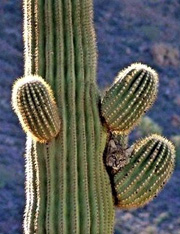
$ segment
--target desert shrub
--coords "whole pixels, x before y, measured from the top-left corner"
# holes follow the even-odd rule
[[[154,121],[150,118],[150,117],[146,116],[142,118],[140,123],[137,129],[136,134],[137,137],[144,137],[150,134],[162,134],[162,128]]]
[[[174,144],[176,148],[176,167],[180,167],[180,135],[175,135],[177,136],[172,136],[171,139]]]

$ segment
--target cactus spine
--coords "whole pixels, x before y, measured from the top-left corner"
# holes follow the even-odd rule
[[[120,73],[121,79],[115,82],[111,89],[107,93],[102,102],[100,98],[95,79],[96,75],[96,57],[95,35],[92,20],[92,0],[24,0],[24,31],[25,53],[25,76],[14,85],[12,100],[13,107],[23,127],[27,134],[26,159],[26,205],[24,219],[24,234],[108,234],[113,233],[114,218],[116,199],[122,200],[121,195],[131,181],[123,181],[123,188],[119,187],[119,179],[126,170],[129,175],[134,159],[141,158],[141,145],[135,153],[127,148],[127,134],[136,125],[143,114],[153,104],[157,90],[157,75],[153,70],[144,65],[136,64]],[[113,164],[107,164],[106,148],[114,130],[120,135],[120,150],[118,147],[119,162],[124,165],[116,166],[115,175],[113,170],[108,170],[108,166]],[[168,165],[169,175],[172,171],[173,157],[173,150],[168,151],[168,146],[156,148],[156,158],[165,160],[164,166]],[[134,185],[128,190],[127,199],[133,197],[138,188]],[[134,197],[141,204],[146,203],[149,199],[143,197],[141,202],[140,193]],[[149,149],[149,142],[142,147],[145,152]],[[164,140],[160,139],[158,144],[164,145]],[[147,189],[153,185],[148,181]],[[152,162],[147,158],[147,165]],[[141,180],[145,177],[150,178],[143,174]],[[153,177],[154,182],[158,177]],[[123,202],[118,200],[118,205]],[[146,169],[146,162],[143,161]],[[141,166],[137,170],[141,170]]]

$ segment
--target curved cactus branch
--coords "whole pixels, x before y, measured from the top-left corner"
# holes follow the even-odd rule
[[[113,85],[111,87],[106,93],[103,99],[101,111],[106,123],[108,128],[112,131],[117,131],[120,133],[124,133],[128,134],[138,123],[143,114],[151,107],[154,102],[156,98],[158,85],[158,78],[157,74],[154,70],[147,66],[139,63],[135,63],[130,66],[119,73],[119,74]]]
[[[144,205],[154,198],[157,194],[164,186],[169,179],[173,171],[175,162],[175,150],[173,144],[169,141],[163,137],[154,134],[146,138],[135,143],[132,148],[134,148],[129,160],[129,163],[126,165],[114,175],[114,180],[113,178],[116,200],[116,205],[121,208],[136,208]]]
[[[30,132],[33,138],[39,142],[44,143],[49,141],[56,137],[60,130],[60,120],[57,106],[54,99],[52,91],[50,87],[41,77],[37,76],[26,76],[28,77],[21,78],[16,81],[13,88],[12,100],[12,104],[13,108],[16,113],[25,132]]]

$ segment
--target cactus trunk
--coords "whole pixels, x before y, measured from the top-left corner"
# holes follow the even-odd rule
[[[103,153],[106,143],[107,133],[101,124],[98,105],[100,101],[95,81],[96,73],[96,54],[95,37],[92,19],[92,0],[24,0],[24,30],[25,52],[25,76],[32,74],[38,75],[44,78],[51,86],[53,90],[60,114],[61,122],[61,130],[58,136],[49,143],[43,144],[33,141],[29,135],[27,141],[26,166],[26,196],[27,200],[25,212],[24,227],[25,234],[37,233],[38,234],[79,234],[89,234],[104,233],[109,234],[113,232],[114,216],[114,208],[110,181],[103,162]]]

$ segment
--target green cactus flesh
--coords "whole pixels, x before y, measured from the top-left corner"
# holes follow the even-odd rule
[[[27,148],[33,148],[27,150],[26,175],[28,184],[26,189],[27,199],[25,214],[24,227],[25,233],[60,233],[64,234],[69,233],[112,233],[113,227],[114,214],[113,199],[111,193],[111,185],[102,158],[103,153],[106,142],[107,134],[100,121],[99,111],[98,106],[100,102],[95,82],[96,68],[96,52],[94,31],[92,23],[92,5],[91,1],[69,0],[44,1],[40,0],[36,1],[24,1],[25,21],[25,77],[33,73],[42,77],[49,83],[53,90],[61,118],[61,129],[59,135],[53,140],[46,144],[41,144],[28,139]]]
[[[24,32],[25,54],[25,76],[17,81],[13,87],[12,104],[23,128],[27,134],[26,157],[26,204],[24,218],[24,234],[109,234],[113,233],[115,205],[123,206],[124,202],[131,203],[131,197],[141,205],[147,202],[149,194],[144,194],[141,199],[142,192],[151,190],[155,191],[160,189],[162,182],[166,182],[172,171],[172,164],[171,149],[166,145],[165,140],[144,140],[145,144],[132,152],[134,146],[128,149],[127,134],[138,122],[143,114],[153,103],[156,95],[158,82],[156,73],[150,68],[141,64],[134,64],[119,74],[119,78],[106,94],[102,102],[96,84],[96,46],[94,29],[92,21],[93,17],[92,0],[24,0]],[[113,170],[114,164],[108,160],[113,158],[107,156],[107,148],[111,150],[114,146],[118,151],[116,155],[120,158],[118,162],[124,163]],[[112,134],[120,134],[116,146],[111,139]],[[124,179],[124,174],[135,174],[134,180],[130,177]],[[161,179],[166,172],[166,177],[160,181],[155,173],[159,173]],[[158,172],[154,170],[155,165],[159,167]],[[148,181],[141,187],[144,179]],[[140,164],[135,161],[141,160]],[[158,159],[153,161],[159,155]]]
[[[44,143],[54,138],[59,133],[60,129],[60,120],[58,111],[57,106],[54,100],[53,93],[48,84],[41,78],[37,76],[28,76],[25,78],[18,79],[14,86],[13,93],[13,107],[18,116],[22,126],[25,132],[30,132],[33,138],[38,141]],[[28,78],[28,83],[27,81]]]
[[[174,147],[171,142],[164,138],[160,136],[154,134],[141,140],[134,144],[133,148],[134,148],[130,158],[129,163],[120,171],[114,176],[114,180],[116,195],[117,196],[116,205],[122,208],[130,208],[139,207],[144,205],[148,202],[154,198],[170,177],[172,173],[174,167],[175,153]]]
[[[144,112],[148,110],[153,103],[155,99],[157,92],[158,80],[156,72],[152,69],[143,64],[137,64],[133,64],[119,73],[118,77],[113,85],[106,93],[102,103],[102,114],[106,121],[108,126],[111,130],[116,131],[123,133],[129,133],[132,129],[138,122],[144,113]]]

